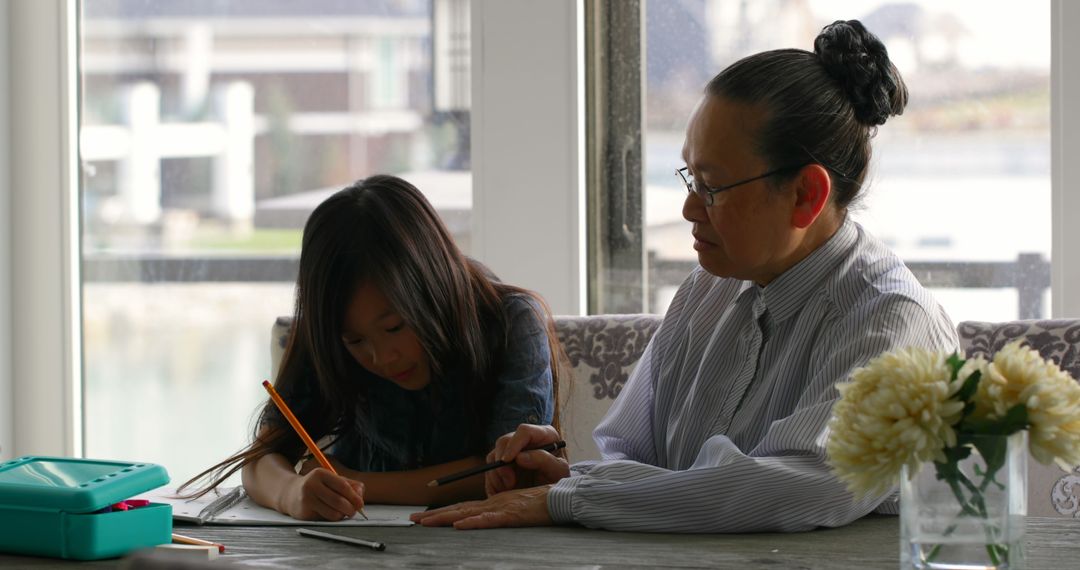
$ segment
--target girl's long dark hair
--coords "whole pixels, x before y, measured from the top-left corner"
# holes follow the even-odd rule
[[[292,394],[311,382],[307,391],[317,394],[311,406],[294,411],[314,440],[365,424],[363,413],[367,403],[367,383],[357,379],[371,377],[346,350],[341,340],[341,328],[347,305],[362,282],[376,285],[417,335],[428,354],[433,379],[454,377],[464,383],[468,433],[476,454],[487,453],[484,429],[490,419],[496,379],[505,359],[509,324],[503,301],[510,295],[525,295],[536,301],[547,329],[553,382],[554,424],[558,427],[558,362],[561,352],[548,306],[532,292],[497,281],[483,265],[464,256],[430,203],[413,185],[395,176],[371,176],[334,194],[315,209],[304,227],[292,328],[274,385],[281,394]],[[289,426],[271,428],[259,436],[260,428],[281,423],[261,421],[251,445],[183,483],[181,490],[203,479],[210,482],[194,496],[203,495],[245,466],[266,455],[278,452],[294,462],[304,453],[304,444]],[[262,408],[262,421],[278,413],[269,399]]]

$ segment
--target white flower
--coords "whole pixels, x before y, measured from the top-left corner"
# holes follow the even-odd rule
[[[1035,350],[1021,345],[1021,341],[1015,341],[998,351],[984,373],[974,400],[976,404],[975,417],[1000,420],[1009,409],[1018,404],[1024,404],[1027,410],[1029,425],[1029,442],[1032,456],[1041,463],[1047,464],[1055,462],[1067,471],[1080,463],[1080,385],[1051,361],[1043,359]]]
[[[956,377],[958,382],[962,385],[968,378],[972,374],[977,371],[981,374],[981,378],[986,376],[989,364],[986,359],[980,355],[976,355],[965,360]]]
[[[906,348],[881,355],[853,373],[850,381],[837,386],[842,398],[834,406],[827,449],[831,468],[853,493],[863,496],[886,491],[895,485],[901,466],[907,464],[914,475],[921,462],[932,460],[944,461],[943,448],[956,445],[956,434],[952,426],[960,419],[964,404],[951,398],[962,385],[961,381],[951,382],[951,372],[944,355],[920,348]]]

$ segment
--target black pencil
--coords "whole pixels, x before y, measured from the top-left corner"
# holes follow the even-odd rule
[[[377,551],[386,551],[385,543],[373,541],[330,533],[316,531],[304,528],[301,528],[296,530],[299,535],[328,540],[337,541],[370,548]]]
[[[501,460],[472,468],[455,473],[430,481],[426,486],[433,487],[453,482],[500,467],[512,464],[512,462],[505,462]],[[554,443],[538,448],[523,450],[524,451],[544,451],[553,453],[566,446],[566,442],[561,440]]]

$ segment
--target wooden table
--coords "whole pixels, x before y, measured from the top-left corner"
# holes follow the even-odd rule
[[[640,567],[838,569],[898,568],[898,517],[871,516],[845,527],[793,534],[699,535],[626,533],[591,530],[577,527],[460,531],[444,528],[385,528],[367,527],[335,528],[328,531],[387,543],[386,552],[297,536],[295,527],[217,527],[176,526],[177,532],[226,544],[225,567],[298,568],[405,568],[428,567],[509,568],[613,568]],[[1029,517],[1026,545],[1029,570],[1080,568],[1080,521]],[[80,563],[0,554],[0,568],[68,568],[77,564],[87,568],[122,567],[123,561],[114,560]]]

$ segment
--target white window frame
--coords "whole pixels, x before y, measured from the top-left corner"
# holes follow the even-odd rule
[[[1080,3],[1062,0],[1053,0],[1051,8],[1051,174],[1052,184],[1051,315],[1055,318],[1080,318],[1080,245],[1080,225],[1073,220],[1080,215],[1080,161],[1076,160],[1080,153],[1080,108],[1076,105],[1080,98],[1080,36],[1066,32],[1080,24]]]
[[[82,452],[82,418],[78,230],[77,157],[75,138],[77,131],[77,93],[74,31],[77,5],[74,0],[17,1],[5,3],[7,28],[0,33],[8,42],[8,61],[0,69],[8,71],[6,92],[0,98],[8,101],[8,160],[10,167],[10,209],[0,225],[10,229],[11,264],[6,285],[11,309],[10,318],[4,325],[12,332],[4,338],[12,367],[0,371],[8,377],[0,382],[0,416],[11,421],[0,433],[0,459],[29,454],[79,456]]]
[[[5,448],[14,448],[14,415],[11,354],[11,304],[11,264],[13,231],[6,229],[0,237],[0,461],[10,458],[10,452]],[[9,26],[9,3],[2,3],[0,7],[0,34],[4,35],[5,40],[0,42],[0,228],[9,228],[11,216],[10,142],[9,89],[9,73],[4,72],[10,61],[7,37]]]
[[[471,5],[472,55],[472,154],[473,192],[472,229],[474,254],[505,281],[538,291],[557,314],[585,314],[584,139],[583,10],[581,1],[473,0]]]
[[[0,460],[26,454],[81,455],[81,390],[76,151],[75,0],[16,0],[0,3],[0,34],[9,44],[0,48],[0,197],[0,228],[11,228],[7,238],[0,240]],[[473,0],[474,210],[477,255],[506,280],[539,290],[559,313],[581,314],[584,302],[583,109],[581,1]],[[1080,113],[1067,102],[1080,100],[1080,39],[1064,32],[1080,26],[1080,4],[1052,0],[1053,297],[1053,317],[1080,317],[1080,260],[1073,244],[1080,243],[1080,224],[1069,223],[1080,211],[1080,162],[1067,159],[1080,153]]]

